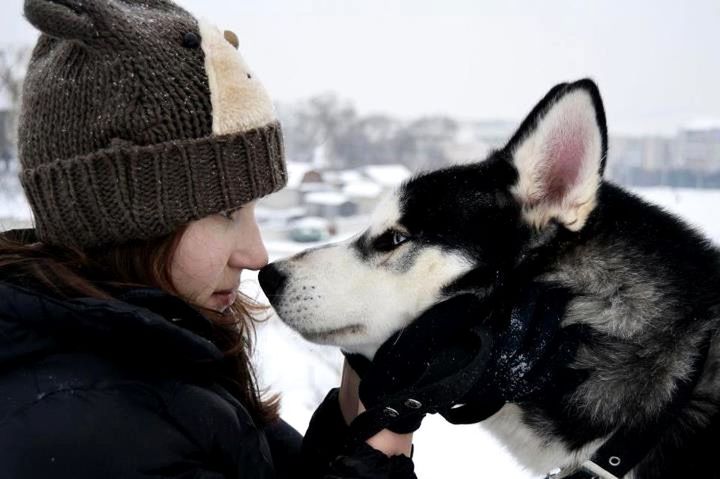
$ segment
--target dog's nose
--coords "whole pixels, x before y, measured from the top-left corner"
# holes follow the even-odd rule
[[[269,299],[273,296],[280,295],[288,277],[283,273],[280,270],[274,263],[271,263],[261,269],[259,273],[258,278],[261,287]]]

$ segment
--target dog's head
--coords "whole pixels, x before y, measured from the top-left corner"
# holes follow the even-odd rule
[[[581,231],[595,207],[607,149],[607,138],[604,110],[596,85],[590,79],[555,86],[531,112],[505,147],[479,163],[451,167],[417,176],[404,184],[379,204],[366,231],[347,241],[305,251],[291,258],[271,264],[260,272],[260,282],[280,317],[309,340],[337,346],[372,357],[381,343],[432,305],[443,299],[468,290],[484,295],[492,294],[508,273],[522,265],[560,229],[570,234]]]

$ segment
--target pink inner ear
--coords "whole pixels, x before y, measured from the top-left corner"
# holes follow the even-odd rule
[[[560,203],[579,179],[579,174],[586,155],[586,144],[585,139],[588,135],[587,128],[583,125],[569,120],[555,128],[548,139],[548,147],[546,151],[546,168],[543,173],[544,195],[544,200],[555,203]]]

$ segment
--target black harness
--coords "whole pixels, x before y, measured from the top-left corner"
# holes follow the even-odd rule
[[[679,381],[676,394],[669,406],[652,422],[643,426],[627,427],[621,427],[594,453],[590,460],[584,462],[576,471],[563,471],[547,475],[545,479],[621,479],[644,459],[662,435],[677,419],[677,415],[690,400],[692,393],[699,381],[715,331],[709,332],[702,344],[700,352],[693,363],[692,375],[686,379]]]

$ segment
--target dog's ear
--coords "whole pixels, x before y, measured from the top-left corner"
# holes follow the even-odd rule
[[[525,119],[504,150],[518,173],[518,180],[511,190],[522,206],[525,219],[535,227],[541,228],[554,218],[570,230],[579,231],[596,205],[596,198],[605,164],[607,149],[607,134],[604,110],[598,88],[592,80],[584,79],[573,83],[556,85],[540,102]]]

